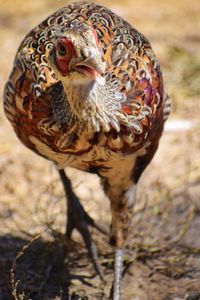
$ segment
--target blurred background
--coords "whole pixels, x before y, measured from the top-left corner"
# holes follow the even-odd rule
[[[199,112],[200,108],[200,0],[194,0],[145,0],[135,1],[131,0],[115,1],[102,0],[97,3],[107,6],[128,21],[148,38],[161,64],[166,91],[172,99],[172,112],[161,141],[159,149],[152,163],[145,172],[141,180],[138,193],[138,199],[126,253],[126,269],[123,280],[123,299],[138,300],[196,300],[200,299],[200,201],[200,160],[199,156],[200,142],[199,136],[200,130]],[[79,235],[74,232],[74,243],[67,245],[67,255],[61,260],[61,256],[65,226],[65,203],[63,191],[56,172],[51,164],[28,150],[18,140],[0,108],[0,300],[23,299],[107,299],[112,277],[112,269],[113,261],[112,250],[107,243],[107,238],[92,229],[92,235],[97,245],[100,257],[100,262],[104,268],[106,284],[102,285],[95,273]],[[17,48],[24,37],[32,28],[54,11],[68,3],[67,1],[37,0],[32,1],[16,0],[0,1],[0,94],[2,95],[4,85],[10,73]],[[69,169],[67,172],[72,179],[74,187],[87,211],[99,222],[109,224],[109,203],[102,191],[97,177]]]

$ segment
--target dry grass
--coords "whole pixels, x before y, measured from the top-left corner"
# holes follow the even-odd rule
[[[200,142],[199,138],[200,132],[199,114],[200,102],[200,67],[199,40],[200,22],[199,16],[200,4],[198,0],[166,1],[152,0],[130,1],[132,0],[109,2],[105,0],[101,2],[110,7],[127,19],[150,39],[157,55],[161,62],[165,80],[165,86],[173,101],[173,112],[171,119],[182,118],[198,120],[196,127],[191,131],[164,133],[158,153],[142,178],[138,195],[138,200],[126,253],[126,265],[123,282],[123,299],[138,300],[200,300],[200,241],[199,237],[200,223],[200,163],[199,156]],[[14,135],[8,123],[0,110],[0,182],[0,300],[23,300],[27,299],[40,300],[51,300],[70,299],[107,299],[111,283],[113,260],[112,250],[107,243],[107,238],[92,230],[92,234],[100,253],[100,262],[104,268],[106,284],[102,285],[95,273],[79,235],[74,232],[74,242],[69,244],[63,237],[65,226],[65,202],[62,187],[52,165],[23,147]],[[61,0],[54,2],[49,0],[41,1],[0,1],[0,28],[1,40],[0,63],[1,67],[0,82],[1,91],[11,69],[13,59],[18,45],[27,31],[54,10],[67,3]],[[74,170],[67,170],[75,189],[86,209],[98,221],[108,224],[110,220],[108,214],[109,204],[99,185],[98,179],[92,175],[87,175]]]

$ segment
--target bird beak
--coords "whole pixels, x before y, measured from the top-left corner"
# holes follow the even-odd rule
[[[105,82],[105,80],[103,76],[105,74],[106,66],[106,62],[103,62],[100,54],[95,51],[93,54],[91,50],[89,54],[88,52],[81,55],[81,60],[76,58],[76,60],[74,60],[70,66],[71,71],[72,70],[76,70],[76,71],[84,74],[92,78],[97,81],[100,85],[103,85]]]
[[[105,72],[106,67],[106,63],[102,61],[101,57],[99,56],[90,56],[84,60],[77,63],[76,62],[76,67],[79,66],[83,66],[93,69],[101,76],[103,76]]]

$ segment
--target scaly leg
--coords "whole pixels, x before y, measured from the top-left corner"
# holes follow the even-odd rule
[[[117,248],[115,251],[114,271],[114,278],[112,287],[110,291],[110,299],[115,300],[120,300],[121,298],[121,282],[123,267],[123,263],[124,249],[122,248]]]
[[[92,218],[86,212],[80,202],[79,199],[73,191],[70,179],[66,175],[64,169],[58,171],[63,184],[66,196],[68,209],[67,212],[67,218],[66,235],[69,240],[73,230],[76,229],[79,231],[82,236],[89,253],[94,265],[96,271],[103,281],[103,274],[102,269],[98,261],[98,256],[95,244],[92,240],[89,230],[89,225],[94,227],[98,229],[101,233],[107,234],[108,232],[103,225],[96,224]]]
[[[113,292],[113,300],[120,300],[120,284],[122,275],[123,261],[123,249],[116,249],[115,252],[115,258],[114,275]]]
[[[112,187],[110,188],[111,208],[112,216],[111,229],[110,244],[114,246],[116,250],[115,251],[114,279],[113,284],[110,295],[110,298],[114,300],[121,300],[120,286],[122,274],[123,266],[123,250],[125,246],[125,242],[128,234],[128,230],[130,226],[132,214],[133,207],[135,202],[136,194],[136,187],[133,183],[129,188],[127,188],[126,192],[119,196],[114,192],[118,189]]]

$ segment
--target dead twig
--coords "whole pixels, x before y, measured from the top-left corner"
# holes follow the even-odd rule
[[[25,299],[25,296],[24,292],[18,295],[18,288],[20,281],[21,280],[16,280],[16,276],[15,276],[17,264],[17,262],[22,256],[32,243],[39,238],[40,238],[41,234],[41,232],[39,233],[33,237],[32,238],[30,241],[27,242],[17,254],[12,264],[12,266],[10,270],[11,285],[12,289],[12,294],[15,300],[21,300]]]

